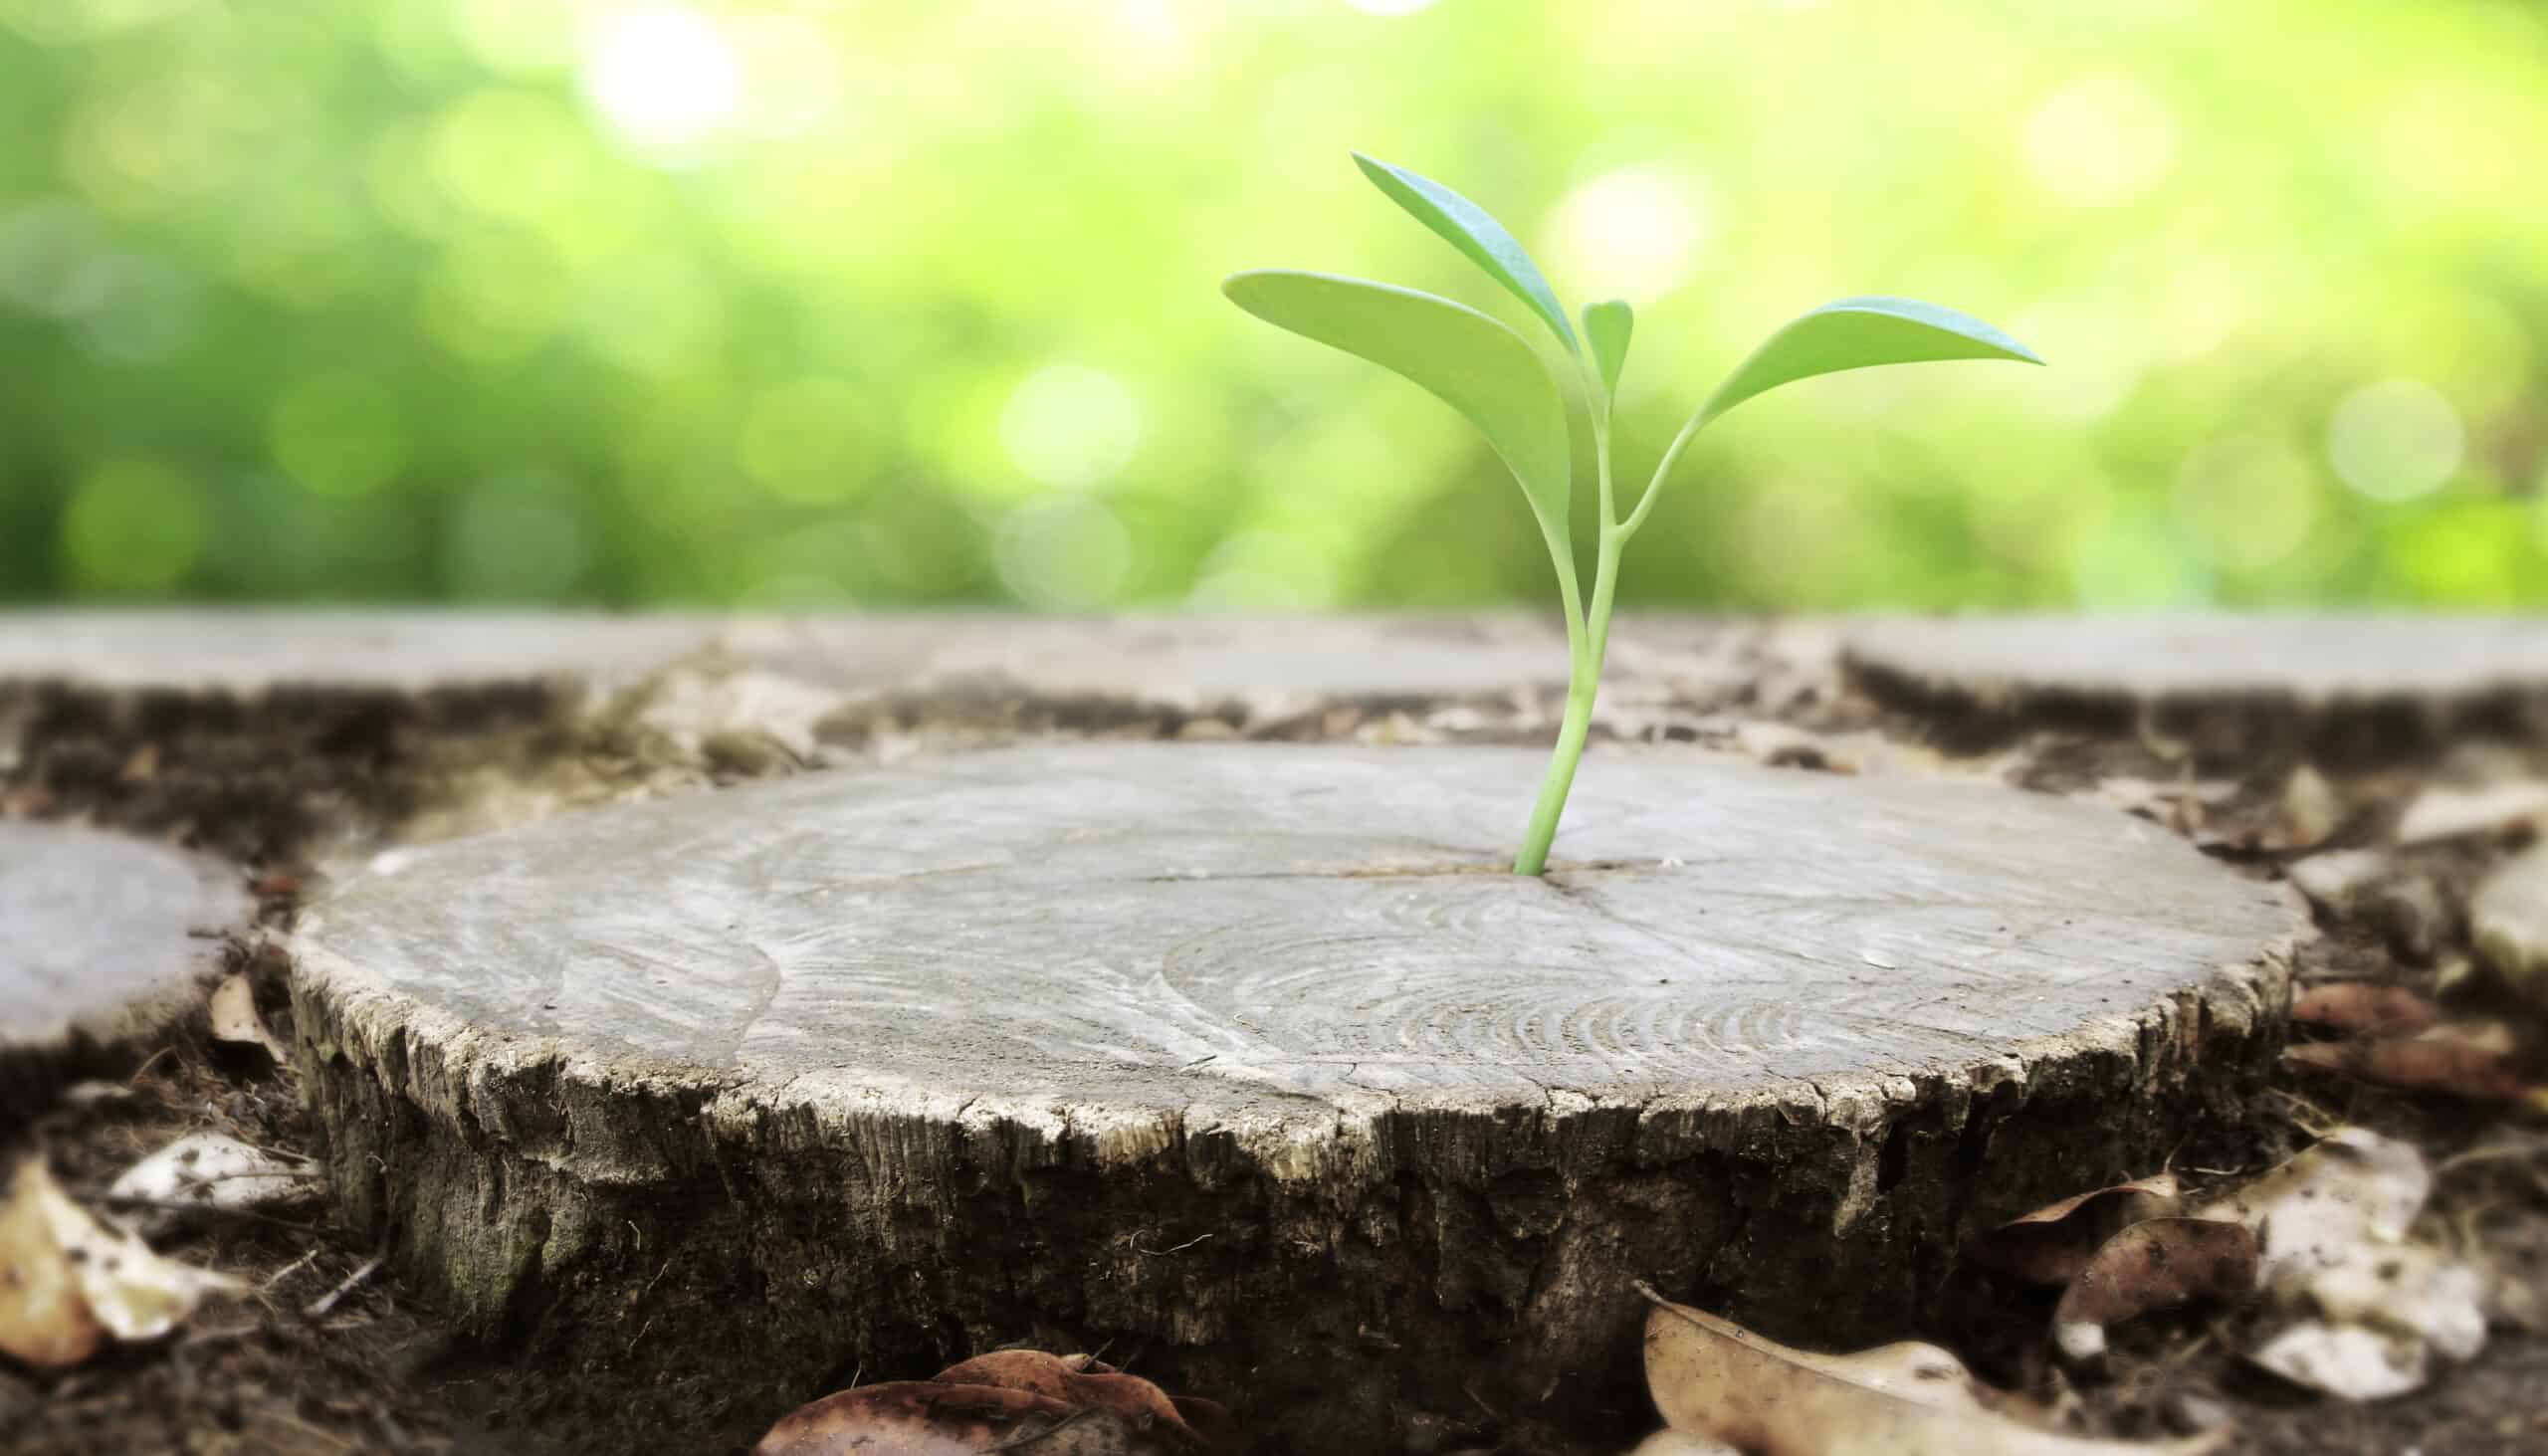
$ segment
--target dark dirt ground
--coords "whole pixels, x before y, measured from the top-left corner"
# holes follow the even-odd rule
[[[2440,1172],[2427,1220],[2446,1245],[2529,1292],[2500,1309],[2483,1355],[2408,1397],[2357,1406],[2287,1386],[2227,1352],[2237,1312],[2200,1306],[2123,1325],[2101,1369],[2062,1369],[2045,1344],[2052,1295],[1974,1275],[1931,1331],[1989,1378],[2050,1400],[2081,1433],[2166,1436],[2227,1420],[2233,1452],[2463,1455],[2548,1451],[2548,1107],[2478,1103],[2286,1071],[2252,1106],[2246,1145],[2187,1173],[2197,1187],[2270,1167],[2320,1130],[2351,1122],[2414,1141]],[[536,695],[494,695],[413,711],[383,702],[295,702],[284,737],[228,708],[168,702],[141,716],[54,702],[55,731],[0,778],[0,814],[81,818],[226,852],[257,878],[272,926],[288,925],[306,864],[337,844],[442,821],[456,796],[522,794],[551,810],[633,793],[688,789],[803,766],[792,753],[726,734],[678,751],[607,711],[568,728]],[[317,1202],[199,1219],[154,1239],[163,1254],[244,1276],[250,1294],[212,1299],[171,1338],[47,1374],[0,1361],[0,1451],[34,1453],[542,1452],[555,1432],[506,1427],[501,1415],[540,1373],[455,1340],[372,1259],[368,1234],[336,1227]],[[1920,768],[1994,761],[2017,786],[2131,802],[2244,873],[2274,878],[2304,850],[2279,845],[2291,770],[2307,762],[2325,773],[2343,810],[2317,849],[2379,843],[2426,783],[2548,771],[2548,731],[2529,722],[2421,741],[2394,715],[2324,732],[2306,723],[2170,719],[2092,704],[2029,719],[1883,700],[1833,674],[1764,659],[1747,686],[1626,707],[1596,752],[1693,741],[1808,771],[1843,771],[1897,753]],[[1110,701],[1004,699],[995,693],[876,706],[824,726],[839,762],[858,763],[886,739],[957,749],[1035,735],[1382,741],[1544,741],[1558,705],[1527,695],[1458,702],[1346,702],[1272,719]],[[224,1131],[263,1147],[311,1145],[293,1069],[195,1030],[153,1049],[1,1142],[32,1140],[73,1193],[92,1196],[140,1153],[188,1131]],[[2463,977],[2469,886],[2514,846],[2483,839],[2401,853],[2395,872],[2435,883],[2441,915],[2418,925],[2328,922],[2300,958],[2301,982],[2369,978],[2436,993],[2452,1008],[2514,1010],[2533,1031],[2533,1087],[2541,1084],[2536,1013],[2486,1004],[2483,981]],[[258,976],[264,1012],[289,1043],[282,957],[240,946],[234,960]],[[1430,1450],[1535,1448],[1433,1423]],[[2171,795],[2168,785],[2226,783],[2209,801]]]

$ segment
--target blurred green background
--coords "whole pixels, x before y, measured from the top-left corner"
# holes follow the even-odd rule
[[[1047,609],[1439,604],[1552,598],[1521,497],[1465,423],[1406,383],[1248,319],[1215,292],[1224,272],[1280,264],[1376,276],[1518,312],[1356,174],[1358,146],[1469,191],[1530,243],[1570,304],[1623,295],[1641,315],[1624,393],[1623,470],[1639,480],[1703,389],[1778,321],[1837,295],[1905,293],[2008,326],[2053,363],[1877,370],[1804,384],[1749,405],[1703,435],[1624,571],[1625,601],[1753,607],[2358,602],[2494,605],[2548,602],[2548,9],[2474,0],[2157,0],[2081,6],[1940,0],[838,0],[684,7],[604,0],[0,0],[0,596],[824,605],[1009,601]]]

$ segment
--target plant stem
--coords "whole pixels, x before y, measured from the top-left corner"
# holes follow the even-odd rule
[[[1587,384],[1599,480],[1599,536],[1594,583],[1589,609],[1580,609],[1575,591],[1566,592],[1572,668],[1566,709],[1548,769],[1513,868],[1516,875],[1542,875],[1581,757],[1599,686],[1620,551],[1626,535],[1614,519],[1607,394],[1588,372]]]

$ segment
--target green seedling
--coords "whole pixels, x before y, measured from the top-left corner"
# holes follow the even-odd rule
[[[1584,745],[1603,664],[1621,551],[1647,519],[1681,455],[1700,430],[1736,405],[1775,387],[1810,376],[1882,364],[1969,358],[2042,362],[2022,344],[1987,323],[1946,308],[1897,298],[1845,298],[1801,315],[1773,334],[1716,387],[1673,439],[1631,510],[1621,518],[1613,501],[1611,412],[1633,327],[1633,311],[1620,301],[1587,307],[1580,335],[1547,280],[1512,235],[1474,202],[1424,176],[1357,153],[1359,167],[1390,199],[1461,252],[1548,326],[1584,393],[1596,460],[1600,529],[1589,605],[1580,588],[1569,520],[1573,481],[1570,415],[1559,373],[1520,332],[1483,312],[1429,294],[1369,281],[1301,271],[1249,271],[1230,276],[1223,290],[1239,307],[1276,325],[1382,365],[1438,396],[1474,423],[1518,481],[1549,549],[1562,595],[1572,663],[1567,705],[1551,762],[1513,868],[1521,875],[1542,874]]]

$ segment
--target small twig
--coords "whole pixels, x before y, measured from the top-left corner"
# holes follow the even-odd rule
[[[1213,1233],[1207,1232],[1183,1242],[1164,1249],[1153,1249],[1144,1247],[1137,1239],[1133,1245],[1136,1252],[1148,1257],[1159,1257],[1179,1252],[1192,1247],[1213,1237]]]
[[[323,1318],[346,1296],[370,1278],[385,1261],[385,1252],[374,1255],[359,1266],[334,1288],[306,1307],[304,1311],[305,1318],[313,1320]]]
[[[266,1280],[260,1287],[259,1294],[270,1293],[287,1278],[313,1262],[321,1250],[314,1248]]]

